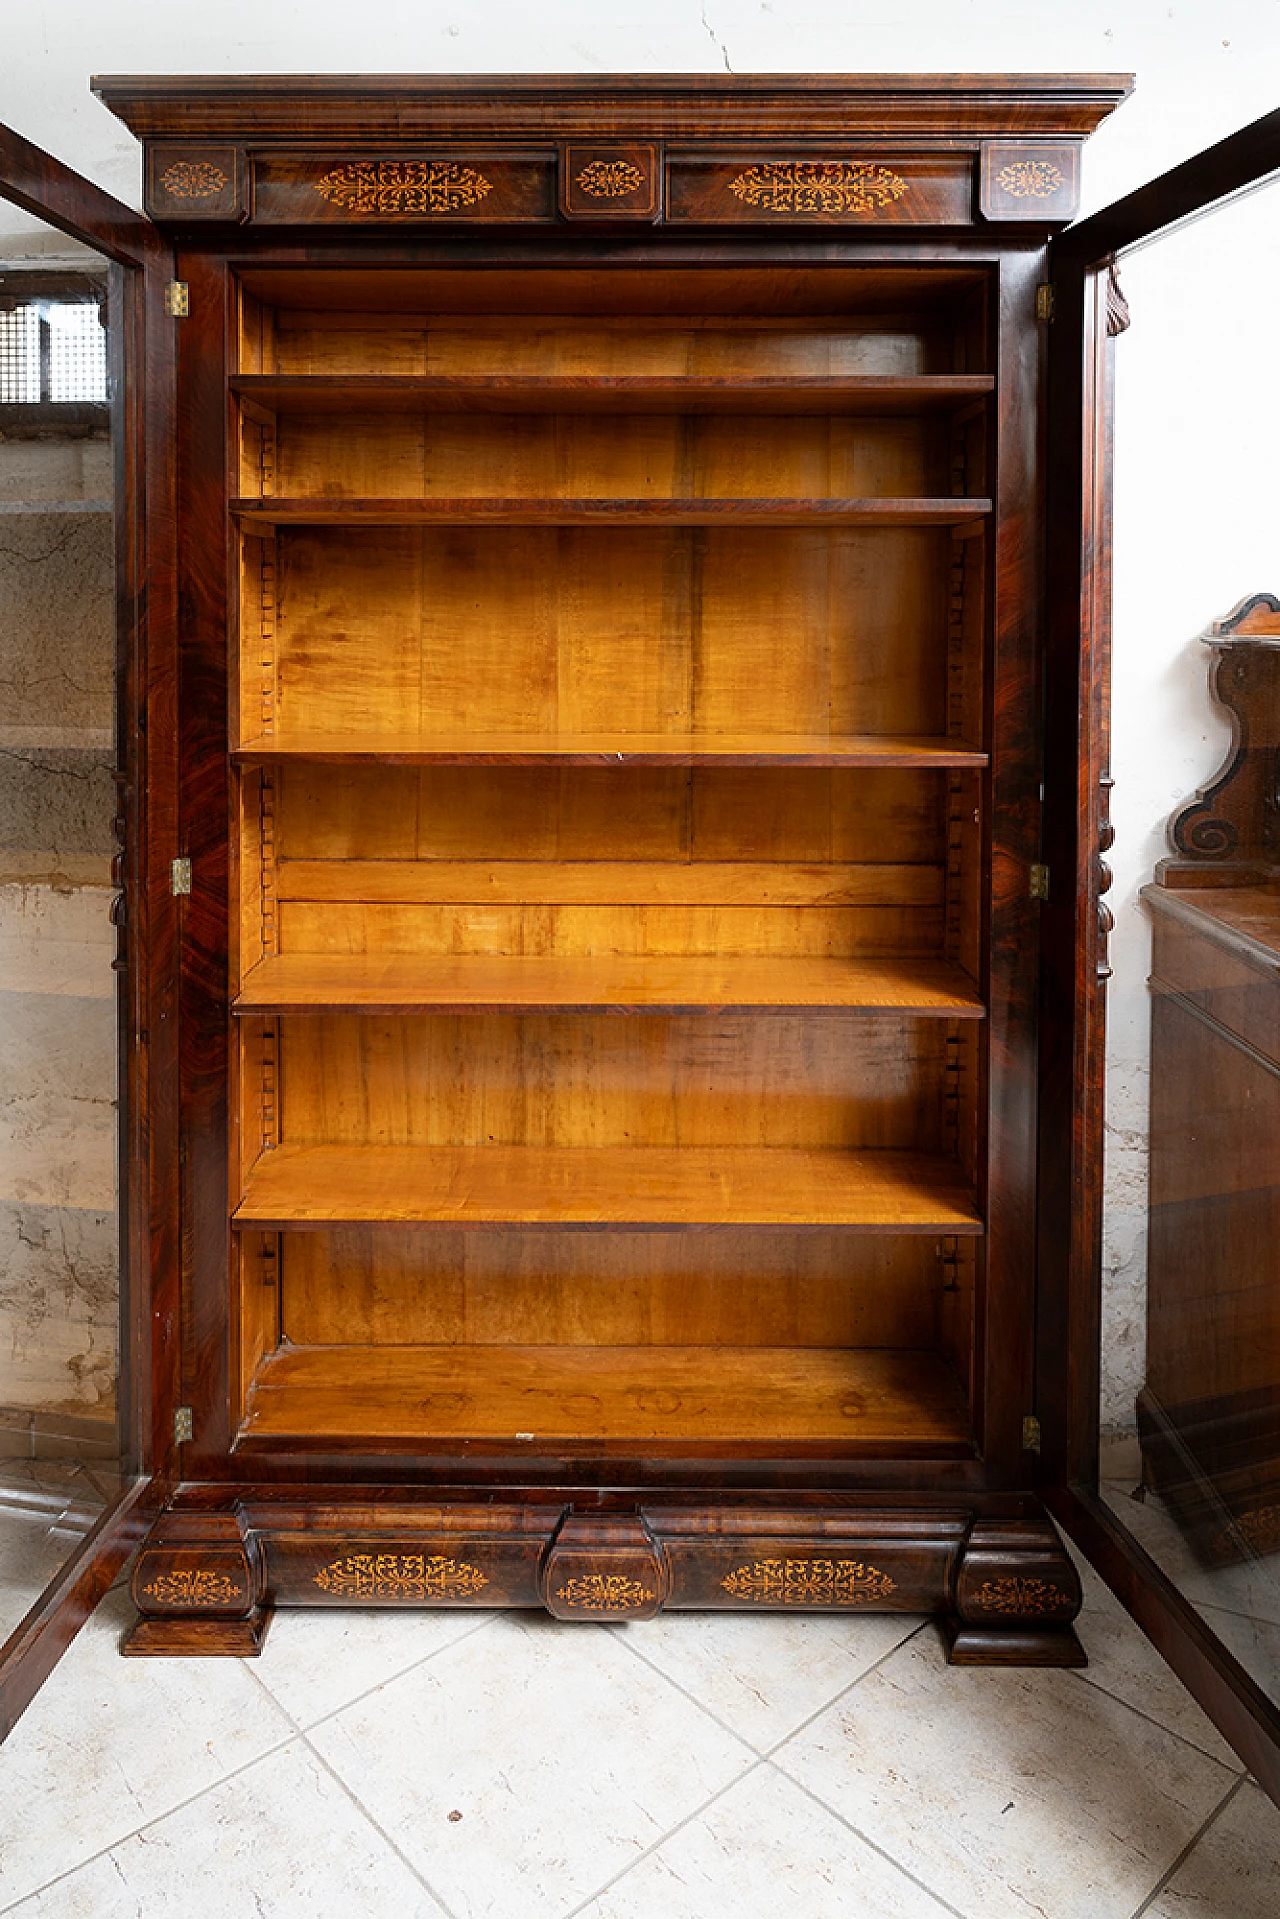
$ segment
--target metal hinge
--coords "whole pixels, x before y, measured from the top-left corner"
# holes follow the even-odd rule
[[[1030,866],[1029,889],[1029,897],[1034,900],[1047,901],[1049,897],[1049,883],[1050,879],[1049,868],[1046,864],[1034,863]]]
[[[191,1407],[183,1406],[175,1409],[174,1418],[174,1433],[175,1443],[179,1445],[193,1440],[193,1413]]]
[[[171,892],[173,896],[189,896],[192,891],[192,865],[189,857],[181,857],[173,860],[171,864]]]
[[[1041,1426],[1038,1418],[1034,1415],[1025,1415],[1022,1422],[1022,1450],[1039,1454],[1041,1450]]]
[[[164,305],[166,314],[171,317],[189,317],[190,308],[188,283],[177,279],[166,283],[164,295]]]
[[[1055,315],[1055,288],[1051,282],[1037,284],[1036,292],[1036,319],[1045,322],[1053,322]]]

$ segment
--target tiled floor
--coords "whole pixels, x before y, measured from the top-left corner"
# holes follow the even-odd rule
[[[571,1627],[523,1614],[282,1612],[259,1662],[120,1660],[116,1646],[130,1606],[117,1590],[82,1634],[0,1753],[0,1911],[29,1919],[386,1918],[605,1919],[853,1919],[1132,1919],[1275,1919],[1280,1912],[1280,1817],[1108,1594],[1089,1575],[1082,1633],[1093,1661],[1086,1673],[949,1670],[933,1624],[909,1618],[670,1616],[645,1626]]]
[[[120,1480],[110,1467],[59,1459],[29,1459],[0,1457],[0,1644],[6,1639],[78,1545],[117,1489]]]

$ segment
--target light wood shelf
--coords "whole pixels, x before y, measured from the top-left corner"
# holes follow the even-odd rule
[[[861,1149],[470,1146],[465,1147],[284,1145],[264,1152],[250,1170],[233,1224],[272,1231],[376,1223],[457,1227],[505,1225],[575,1230],[616,1225],[661,1229],[734,1227],[979,1234],[983,1224],[956,1161],[930,1155]]]
[[[268,412],[294,414],[389,412],[579,413],[830,414],[887,415],[951,409],[982,401],[994,391],[994,377],[988,374],[882,375],[688,375],[675,377],[634,375],[533,375],[496,373],[406,376],[294,375],[235,375],[230,380],[231,391],[244,402]]]
[[[850,526],[977,525],[992,511],[989,498],[910,498],[891,496],[868,498],[785,498],[562,497],[391,497],[340,496],[336,497],[240,497],[230,501],[231,511],[247,530],[294,525],[401,526],[440,524],[647,526],[744,525],[802,528]]]
[[[659,734],[562,734],[404,731],[396,733],[306,733],[252,737],[231,751],[234,761],[245,764],[281,761],[436,764],[601,765],[663,766],[976,767],[986,766],[989,755],[967,742],[925,735]]]
[[[264,959],[247,974],[232,1009],[239,1014],[338,1013],[614,1013],[697,1014],[725,1009],[759,1013],[790,1010],[887,1012],[979,1019],[985,1010],[972,981],[955,965],[925,957],[506,956],[381,954],[287,954]]]
[[[894,1349],[402,1345],[377,1347],[285,1347],[265,1357],[250,1391],[240,1442],[287,1437],[375,1442],[416,1439],[504,1440],[517,1447],[586,1439],[686,1442],[834,1443],[971,1450],[972,1429],[962,1389],[949,1364],[935,1352]]]

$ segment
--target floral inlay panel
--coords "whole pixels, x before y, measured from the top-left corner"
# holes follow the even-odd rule
[[[314,1575],[314,1583],[326,1593],[339,1598],[356,1600],[387,1599],[409,1602],[473,1597],[489,1583],[485,1574],[474,1565],[441,1555],[387,1553],[351,1555],[325,1566]]]
[[[869,1605],[886,1598],[896,1590],[896,1582],[887,1574],[858,1560],[817,1558],[809,1559],[766,1559],[735,1569],[720,1581],[722,1589],[731,1596],[759,1604],[782,1605]]]
[[[841,160],[787,161],[767,162],[748,168],[731,182],[728,189],[746,204],[772,214],[808,214],[873,213],[890,205],[908,193],[909,183],[885,166]]]
[[[474,207],[492,191],[491,182],[474,168],[448,161],[378,161],[354,161],[331,168],[315,184],[315,190],[336,206],[357,217],[400,215],[443,216]]]

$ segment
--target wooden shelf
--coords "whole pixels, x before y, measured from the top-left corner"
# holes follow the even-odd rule
[[[983,1225],[956,1162],[938,1157],[889,1151],[778,1148],[285,1146],[265,1151],[250,1171],[234,1225],[271,1231],[374,1223],[460,1227],[506,1224],[572,1230],[615,1225],[662,1229],[734,1227],[979,1234]]]
[[[289,760],[331,762],[446,764],[716,766],[982,767],[989,755],[966,742],[931,736],[902,735],[666,734],[605,734],[405,733],[316,733],[251,738],[232,751],[232,760],[244,764]]]
[[[338,412],[543,413],[861,414],[879,415],[950,409],[981,401],[995,390],[992,374],[885,376],[815,375],[687,375],[682,377],[574,374],[549,376],[497,373],[413,376],[235,375],[229,380],[232,393],[268,412],[303,414]]]
[[[586,1439],[698,1442],[739,1440],[970,1449],[973,1430],[962,1390],[948,1363],[935,1352],[893,1349],[422,1345],[369,1347],[286,1347],[267,1356],[253,1381],[239,1443],[257,1438],[339,1439],[360,1442],[421,1439],[503,1440],[519,1447]]]
[[[922,957],[885,958],[645,956],[560,957],[413,955],[384,954],[290,954],[263,960],[248,973],[232,1009],[239,1014],[330,1013],[473,1013],[545,1012],[699,1014],[725,1009],[758,1013],[793,1010],[891,1012],[959,1018],[983,1017],[984,1007],[970,979],[956,966]]]
[[[978,523],[992,510],[990,499],[877,497],[873,498],[680,498],[414,497],[354,497],[236,498],[230,502],[231,511],[247,529],[299,525],[421,525],[440,524],[653,526],[748,525],[801,528],[840,526],[964,525]]]

